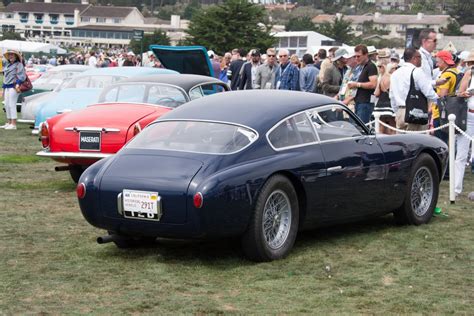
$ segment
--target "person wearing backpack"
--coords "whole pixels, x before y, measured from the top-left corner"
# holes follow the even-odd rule
[[[439,69],[441,73],[439,77],[441,79],[445,79],[445,83],[441,84],[436,87],[436,92],[439,97],[442,98],[446,96],[455,96],[456,89],[459,84],[457,76],[458,76],[459,72],[456,66],[451,53],[445,50],[441,50],[436,55],[436,64]],[[440,113],[438,105],[433,103],[431,108],[432,114],[433,123],[433,127],[438,127],[441,125],[440,121],[441,115],[446,115],[446,113]],[[446,143],[448,143],[448,134],[447,129],[434,131],[435,136],[442,140]]]

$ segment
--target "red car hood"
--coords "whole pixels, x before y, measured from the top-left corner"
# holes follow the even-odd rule
[[[95,150],[95,152],[108,153],[116,153],[127,142],[133,137],[133,132],[136,122],[143,128],[157,118],[171,110],[170,108],[156,106],[144,104],[112,103],[91,105],[90,107],[56,116],[48,120],[50,135],[50,152],[87,152],[91,150],[80,150],[79,145],[79,137],[81,131],[100,131],[100,151]]]

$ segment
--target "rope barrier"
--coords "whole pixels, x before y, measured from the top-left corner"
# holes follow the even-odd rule
[[[375,122],[376,134],[378,132],[380,125],[395,131],[399,133],[412,134],[426,134],[443,129],[447,127],[449,128],[449,161],[450,185],[449,183],[450,191],[450,199],[451,203],[455,203],[456,195],[454,191],[454,181],[455,173],[454,169],[455,155],[455,137],[456,139],[455,130],[456,130],[464,137],[470,140],[473,144],[474,149],[474,138],[468,134],[456,125],[455,124],[455,115],[451,113],[448,117],[449,123],[443,125],[438,127],[422,131],[410,131],[398,129],[393,127],[389,125],[384,122],[380,121],[380,114],[376,112],[375,116],[375,120],[368,123],[366,125],[370,125]]]

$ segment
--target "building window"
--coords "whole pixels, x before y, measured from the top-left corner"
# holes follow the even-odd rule
[[[122,19],[120,18],[114,18],[113,21],[113,23],[118,24],[122,22]]]
[[[43,22],[43,14],[34,14],[35,18],[35,23],[40,24],[44,23]]]
[[[58,22],[59,16],[55,14],[51,14],[49,15],[50,19],[50,23],[53,24],[58,24]]]
[[[99,23],[105,23],[106,22],[106,18],[101,17],[97,17],[99,18],[96,18],[96,22]]]
[[[302,47],[306,47],[307,45],[307,37],[299,37],[299,45],[297,46]]]
[[[9,19],[13,19],[14,15],[13,13],[6,13],[6,18]]]
[[[289,47],[298,47],[298,37],[290,37],[290,43]]]
[[[72,15],[65,15],[65,21],[67,25],[73,25],[74,23],[74,16]]]
[[[280,47],[288,47],[289,39],[288,37],[284,37],[280,38]]]
[[[22,13],[18,14],[20,15],[20,22],[22,23],[26,23],[28,21],[29,15],[28,13]]]
[[[90,22],[90,17],[81,17],[81,22]]]

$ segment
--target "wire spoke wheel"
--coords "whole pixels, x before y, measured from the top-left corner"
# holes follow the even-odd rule
[[[414,176],[411,189],[411,205],[413,210],[417,216],[423,216],[429,209],[433,198],[434,190],[434,183],[432,175],[430,171],[427,167],[423,167],[418,169]]]
[[[278,249],[284,244],[290,231],[291,223],[291,205],[287,194],[281,190],[276,190],[270,194],[264,206],[262,226],[265,239],[268,246],[272,249]]]

